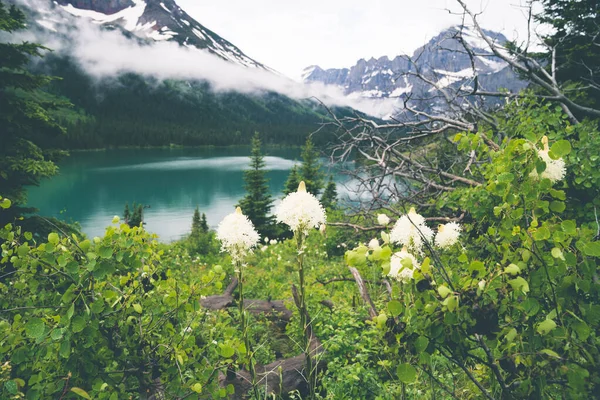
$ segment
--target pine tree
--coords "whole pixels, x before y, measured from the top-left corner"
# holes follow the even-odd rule
[[[598,107],[600,103],[600,92],[598,88],[600,80],[600,2],[596,0],[542,0],[543,10],[536,16],[537,20],[554,28],[544,39],[546,43],[556,49],[555,53],[557,69],[556,79],[559,83],[576,85],[579,90],[571,91],[570,96],[576,97],[588,105]],[[548,66],[552,65],[551,54],[547,54]]]
[[[261,142],[257,131],[252,140],[250,169],[244,171],[244,176],[246,196],[237,204],[253,223],[260,234],[264,236],[271,232],[274,222],[274,217],[269,215],[273,201],[269,191],[268,181],[266,174],[264,157],[261,152]]]
[[[123,215],[124,219],[124,222],[128,225],[131,217],[131,214],[129,206],[128,202],[127,204],[126,202]]]
[[[321,197],[321,204],[326,208],[334,208],[337,202],[337,188],[332,176],[330,175],[328,183]]]
[[[200,224],[200,228],[203,233],[208,233],[209,229],[208,223],[207,222],[207,218],[205,213],[202,213]]]
[[[305,183],[307,191],[308,192],[314,195],[318,195],[323,188],[324,184],[323,179],[323,174],[321,170],[321,164],[319,161],[319,156],[314,146],[310,137],[308,137],[302,151],[302,157],[303,161],[300,172],[301,178]]]
[[[23,211],[19,206],[26,203],[26,185],[38,185],[41,179],[57,174],[58,169],[54,162],[63,152],[51,152],[42,149],[41,143],[48,142],[49,138],[64,133],[63,129],[52,115],[54,108],[68,106],[69,103],[58,99],[46,93],[41,94],[40,89],[52,81],[52,77],[33,74],[25,70],[32,57],[41,57],[44,47],[38,44],[26,42],[20,43],[12,43],[0,42],[0,193],[11,200],[16,206],[10,210],[17,215]],[[3,32],[11,33],[26,28],[24,14],[13,5],[8,8],[0,1],[0,37],[10,37]],[[3,213],[4,218],[13,218],[7,213]],[[3,227],[5,221],[0,221]]]
[[[196,207],[193,216],[192,221],[191,236],[194,237],[199,237],[202,232],[203,231],[201,218],[198,207]]]
[[[287,195],[291,193],[296,191],[301,180],[302,180],[299,173],[299,169],[297,165],[295,164],[292,168],[286,182],[285,183],[283,191],[284,195]]]
[[[128,224],[131,227],[139,227],[143,222],[143,211],[144,207],[142,204],[138,205],[135,204],[137,203],[133,203],[132,208],[133,208],[133,212],[129,221]]]

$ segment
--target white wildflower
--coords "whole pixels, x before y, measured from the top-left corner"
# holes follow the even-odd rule
[[[396,222],[390,234],[390,241],[406,247],[412,251],[420,254],[424,243],[423,236],[427,242],[431,242],[434,234],[432,230],[425,224],[425,218],[416,213],[415,209],[411,208],[408,214],[401,216]]]
[[[238,206],[235,212],[226,216],[220,223],[217,229],[217,239],[221,241],[222,247],[222,251],[228,252],[234,261],[234,262],[241,261],[247,254],[252,252],[252,248],[256,246],[260,239],[259,235],[255,229],[252,223],[247,216],[243,215],[241,210]]]
[[[439,225],[437,233],[435,237],[435,245],[440,248],[444,249],[452,246],[457,242],[461,232],[462,228],[457,222],[451,222],[445,225]]]
[[[305,183],[301,181],[297,191],[289,194],[286,198],[284,198],[277,208],[275,214],[278,222],[286,223],[293,232],[300,232],[306,236],[311,228],[318,228],[327,221],[325,211],[317,198],[306,191]]]
[[[546,165],[546,169],[541,173],[540,177],[549,179],[553,184],[564,179],[566,175],[566,168],[564,160],[561,158],[554,160],[549,156],[549,150],[548,139],[545,135],[542,139],[543,149],[538,151],[538,157],[542,159]],[[538,174],[536,170],[533,170],[530,175],[533,178],[537,178]]]
[[[263,241],[264,241],[265,244],[268,244],[269,242],[269,238],[267,237],[265,237]]]
[[[385,214],[378,214],[377,216],[377,220],[380,225],[387,226],[390,222],[390,218]]]
[[[407,282],[413,278],[414,270],[421,268],[415,257],[407,251],[405,246],[401,251],[396,253],[392,255],[390,262],[390,270],[388,276],[396,279],[402,282]],[[408,268],[402,265],[402,260],[406,258],[410,259],[412,263],[412,268]]]
[[[374,250],[378,249],[380,246],[379,241],[375,238],[371,240],[368,245],[369,249]]]
[[[279,242],[275,239],[271,239],[269,242],[270,245],[274,245],[278,243]]]
[[[262,252],[266,251],[268,248],[268,246],[264,245],[266,246],[262,246],[261,249]]]

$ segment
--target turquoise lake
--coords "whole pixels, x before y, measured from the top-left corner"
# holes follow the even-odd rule
[[[115,215],[122,216],[125,204],[134,202],[150,206],[144,212],[145,229],[159,235],[161,241],[166,242],[176,240],[189,233],[194,209],[197,205],[201,213],[206,213],[209,225],[214,228],[224,216],[233,211],[235,205],[244,195],[243,170],[248,168],[250,147],[228,148],[150,149],[126,149],[86,152],[74,152],[59,164],[61,173],[51,179],[43,181],[39,187],[31,187],[28,192],[28,204],[39,209],[41,215],[56,217],[66,221],[79,222],[82,229],[89,237],[101,236]],[[300,149],[265,149],[265,155],[271,192],[275,198],[279,198],[290,170],[300,157]],[[338,188],[343,190],[343,186],[338,183]],[[336,177],[337,182],[344,178]],[[326,173],[330,170],[324,167]]]

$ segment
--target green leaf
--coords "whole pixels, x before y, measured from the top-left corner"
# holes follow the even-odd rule
[[[551,254],[554,258],[558,259],[565,260],[565,258],[562,252],[559,248],[556,247],[551,250]]]
[[[550,204],[550,210],[551,210],[558,213],[562,213],[566,208],[566,206],[564,202],[560,201],[552,201]]]
[[[425,336],[421,336],[417,338],[414,345],[417,353],[421,353],[421,352],[425,351],[428,346],[429,342],[428,338],[424,337]]]
[[[550,149],[550,153],[549,154],[551,158],[553,154],[556,158],[560,158],[565,156],[569,154],[570,153],[572,148],[570,142],[566,140],[559,140],[552,145]]]
[[[438,292],[441,297],[444,298],[445,298],[453,292],[450,289],[444,285],[440,285],[438,288]]]
[[[66,315],[69,320],[71,319],[74,313],[74,303],[71,303],[71,305],[67,311]]]
[[[390,300],[392,301],[388,302],[387,308],[391,315],[395,317],[399,315],[402,311],[402,304],[397,300]]]
[[[222,345],[221,348],[221,356],[225,358],[229,358],[233,356],[235,352],[234,348],[230,346],[226,345]]]
[[[600,241],[596,241],[596,242],[585,243],[582,249],[585,255],[590,256],[596,257],[600,257]]]
[[[416,380],[417,371],[416,370],[412,365],[405,363],[401,364],[397,367],[397,374],[400,381],[407,384],[412,383]]]
[[[76,387],[72,387],[71,390],[73,392],[82,397],[86,399],[91,400],[91,398],[88,393],[84,390],[80,388]]]
[[[539,352],[555,358],[560,359],[560,358],[559,354],[552,350],[548,349],[544,349]]]
[[[18,386],[15,380],[9,380],[4,383],[5,390],[6,389],[9,394],[16,395],[18,392]]]
[[[510,343],[515,339],[517,335],[517,331],[515,328],[511,328],[507,334],[505,336],[506,341],[509,343]]]
[[[520,269],[516,264],[511,264],[505,268],[504,271],[505,274],[509,274],[513,276],[515,276],[519,274],[521,270]]]
[[[591,332],[589,326],[583,321],[577,321],[579,322],[575,322],[572,326],[573,330],[577,333],[578,338],[582,341],[586,341],[588,338]]]
[[[550,238],[550,231],[545,227],[539,227],[533,234],[533,238],[537,241],[545,240],[549,238]]]
[[[201,393],[202,391],[202,385],[200,383],[196,383],[191,386],[191,390],[197,393]]]
[[[563,231],[571,235],[575,235],[577,231],[577,227],[575,221],[570,220],[566,220],[561,223],[561,227]]]
[[[141,305],[136,303],[137,304],[133,304],[133,307],[136,312],[140,314],[142,314],[142,307]]]
[[[48,242],[53,244],[56,245],[59,241],[59,237],[57,233],[51,232],[53,233],[48,234]]]
[[[508,281],[508,282],[515,291],[521,291],[525,294],[529,292],[529,285],[527,281],[523,278],[522,277],[518,277],[516,278]]]
[[[111,247],[100,247],[100,248],[98,251],[98,255],[102,258],[107,259],[112,257],[113,253],[113,251]]]
[[[421,272],[424,274],[428,274],[430,271],[430,259],[431,258],[427,257],[423,260],[421,267]]]
[[[39,318],[32,318],[25,326],[25,331],[28,336],[35,339],[39,338],[44,335],[45,329],[45,324],[43,320]]]
[[[545,335],[552,331],[552,330],[556,328],[556,323],[551,319],[547,319],[537,325],[537,332],[542,335]]]
[[[72,324],[72,331],[75,333],[81,332],[84,329],[86,325],[86,321],[84,317],[80,315],[73,317]]]
[[[453,312],[458,306],[459,301],[458,300],[458,296],[449,296],[444,300],[442,304],[447,307],[447,308],[449,312]]]

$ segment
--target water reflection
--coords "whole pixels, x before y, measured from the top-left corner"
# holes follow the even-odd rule
[[[208,223],[214,228],[244,195],[243,171],[248,165],[249,148],[206,148],[192,149],[113,150],[108,151],[74,153],[60,165],[60,174],[29,190],[29,204],[40,209],[42,215],[55,216],[68,221],[79,221],[84,232],[90,236],[101,236],[114,215],[121,215],[125,204],[134,202],[151,206],[145,212],[146,230],[158,233],[162,241],[174,241],[189,232],[193,211],[196,206],[207,215]],[[300,156],[298,149],[268,149],[266,160],[271,192],[275,197],[279,197],[290,170]]]

